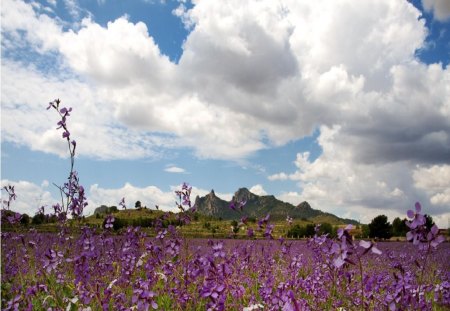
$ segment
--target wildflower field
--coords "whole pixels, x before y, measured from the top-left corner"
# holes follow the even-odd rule
[[[9,210],[16,196],[13,186],[3,187],[9,198],[2,202],[2,223],[8,222],[13,231],[1,233],[1,310],[289,310],[450,310],[450,246],[439,233],[437,226],[427,227],[419,202],[415,206],[415,210],[408,210],[406,242],[378,242],[353,239],[350,226],[338,229],[336,238],[320,233],[320,225],[316,225],[316,235],[309,240],[297,241],[274,237],[269,214],[259,220],[254,228],[248,227],[249,240],[213,240],[185,238],[175,226],[163,226],[164,217],[156,220],[152,227],[155,231],[150,235],[136,227],[128,227],[122,235],[113,231],[114,215],[107,215],[100,230],[85,226],[76,231],[70,230],[67,219],[69,215],[75,220],[81,216],[87,203],[79,178],[74,168],[76,141],[71,139],[66,121],[72,109],[60,108],[59,99],[48,106],[56,110],[61,118],[57,127],[63,129],[62,138],[67,140],[71,162],[68,180],[59,188],[64,201],[53,206],[54,214],[60,221],[59,233],[44,233],[31,230],[26,232],[14,230],[22,216]],[[190,200],[191,186],[184,184],[176,194],[179,199],[179,221],[188,223],[195,209]],[[245,202],[234,202],[230,209],[245,211]],[[125,200],[120,203],[125,208]]]
[[[249,310],[448,310],[450,302],[449,263],[450,243],[443,243],[436,248],[420,251],[412,243],[396,242],[379,243],[375,252],[371,242],[349,241],[345,230],[340,232],[341,238],[334,241],[324,236],[317,236],[308,242],[287,240],[222,240],[184,239],[172,228],[161,230],[156,238],[148,238],[137,228],[129,228],[124,235],[113,235],[107,230],[97,234],[87,227],[80,235],[35,233],[26,234],[2,233],[2,310]]]

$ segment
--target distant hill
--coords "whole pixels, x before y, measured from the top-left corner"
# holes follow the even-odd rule
[[[247,201],[242,214],[231,209],[230,206],[231,201],[226,201],[216,196],[214,190],[205,196],[201,197],[197,196],[195,200],[195,205],[199,213],[209,216],[220,218],[226,220],[237,220],[244,215],[256,218],[261,218],[269,214],[271,215],[271,220],[284,220],[288,215],[294,219],[305,219],[319,222],[342,223],[346,223],[359,224],[354,220],[340,218],[332,214],[323,212],[312,208],[309,203],[305,201],[295,206],[289,203],[284,202],[277,199],[272,195],[259,196],[251,192],[246,188],[240,188],[233,196],[232,201],[236,202]]]
[[[111,213],[119,211],[118,210],[116,206],[111,206],[109,207],[105,205],[101,205],[101,206],[96,208],[94,212],[94,216],[96,214],[104,214]]]

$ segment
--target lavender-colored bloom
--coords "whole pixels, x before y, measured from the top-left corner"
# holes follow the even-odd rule
[[[69,116],[70,114],[68,113],[72,111],[72,108],[67,109],[67,107],[66,109],[65,107],[61,109],[60,112],[62,114],[65,116]]]
[[[52,249],[48,249],[43,260],[43,266],[46,270],[47,272],[51,272],[57,268],[60,262],[63,257],[63,255],[61,251],[56,251]]]
[[[106,216],[105,223],[105,229],[111,229],[113,228],[113,224],[115,220],[114,216],[110,214]]]
[[[214,244],[212,248],[214,252],[214,254],[213,252],[214,257],[218,257],[223,258],[225,257],[225,252],[223,250],[223,243],[221,242]]]
[[[269,226],[268,224],[264,233],[264,237],[269,239],[273,239],[272,233],[273,231],[274,226],[273,224],[269,224]]]
[[[245,216],[241,217],[239,225],[246,225],[248,222],[248,216]]]
[[[236,206],[234,202],[232,202],[234,201],[230,202],[229,208],[236,211]]]
[[[369,250],[373,252],[372,253],[379,255],[383,254],[382,253],[379,249],[375,247],[374,243],[367,241],[361,240],[359,244],[359,246],[363,247],[365,250],[363,254],[367,253]]]
[[[22,215],[19,213],[13,213],[13,215],[12,216],[8,216],[7,218],[8,222],[12,225],[18,224],[22,218]]]
[[[248,228],[247,232],[247,236],[250,238],[254,237],[254,230],[252,228]]]
[[[246,200],[241,200],[238,205],[239,209],[242,211],[247,202]]]
[[[167,231],[165,228],[164,230],[161,230],[157,233],[156,238],[158,239],[162,239],[160,240],[164,239],[167,233]]]

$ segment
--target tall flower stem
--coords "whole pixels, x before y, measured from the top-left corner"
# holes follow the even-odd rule
[[[359,268],[360,278],[360,289],[361,293],[360,294],[361,306],[361,310],[364,310],[364,290],[363,273],[363,269],[362,264],[361,257],[358,257]]]

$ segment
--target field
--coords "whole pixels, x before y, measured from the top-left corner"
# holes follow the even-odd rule
[[[9,310],[240,310],[448,310],[450,301],[449,265],[450,243],[442,243],[437,247],[419,250],[413,243],[395,242],[368,244],[352,240],[346,230],[341,230],[338,238],[333,240],[325,236],[318,236],[308,241],[260,240],[215,240],[183,238],[171,225],[168,229],[161,228],[156,237],[148,237],[138,229],[129,227],[123,235],[116,235],[107,230],[97,234],[87,227],[78,235],[46,233],[2,233],[2,310]]]
[[[56,100],[48,105],[59,113],[61,120],[58,124],[68,145],[71,163],[68,181],[59,187],[63,201],[52,206],[54,213],[45,215],[43,206],[36,215],[42,220],[55,219],[51,222],[30,229],[24,215],[12,211],[10,207],[16,196],[13,185],[3,187],[8,199],[2,200],[1,267],[1,310],[234,310],[281,310],[285,311],[318,310],[450,310],[450,244],[445,242],[436,225],[428,225],[418,202],[414,211],[408,210],[406,242],[379,243],[354,238],[358,232],[352,226],[338,227],[330,234],[311,223],[305,223],[312,231],[308,240],[296,241],[279,238],[286,235],[286,224],[270,222],[270,215],[251,221],[244,217],[230,229],[228,224],[212,219],[197,218],[190,201],[191,187],[184,183],[181,190],[175,192],[179,199],[179,214],[148,211],[125,210],[124,198],[119,204],[122,209],[120,214],[111,213],[84,218],[83,211],[87,204],[84,189],[74,168],[76,141],[72,140],[65,121],[72,109],[60,108],[60,101]],[[206,233],[216,237],[231,236],[241,239],[193,239]],[[147,223],[144,214],[152,214],[150,226],[143,228],[138,227]],[[244,210],[245,202],[240,201],[232,209]]]

